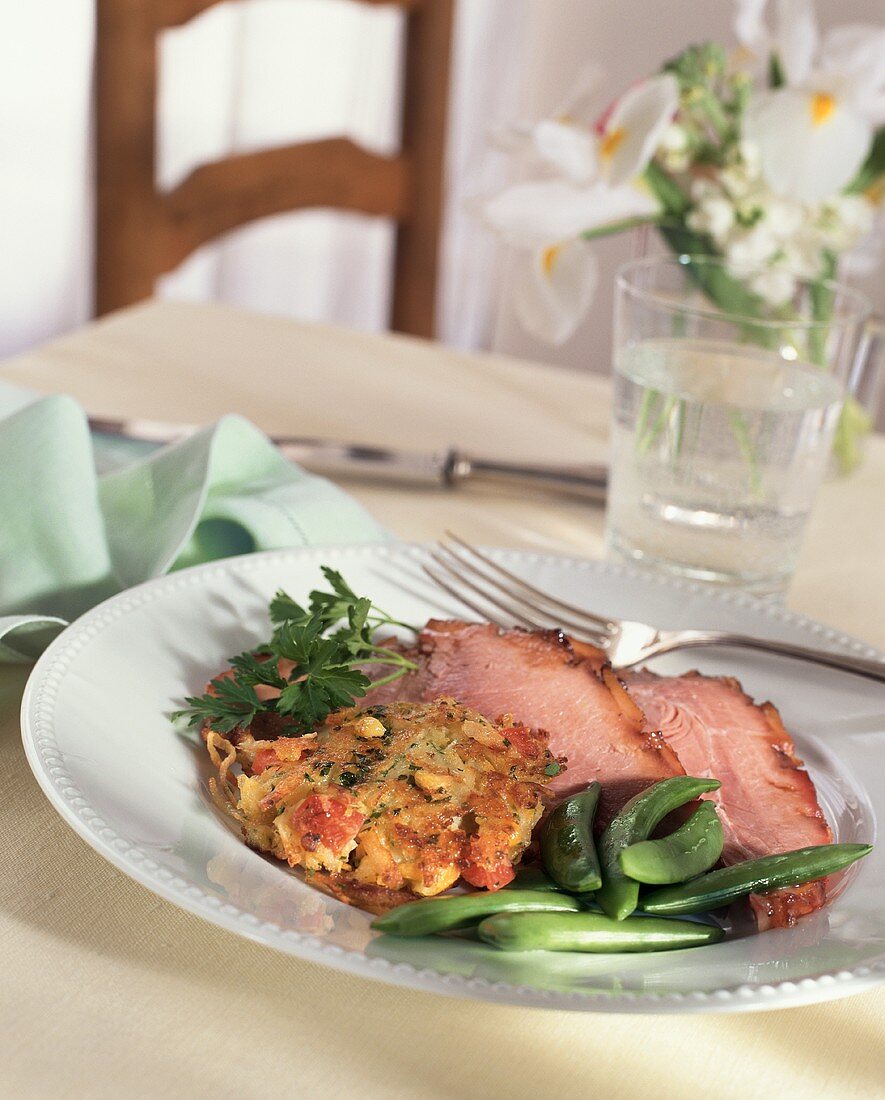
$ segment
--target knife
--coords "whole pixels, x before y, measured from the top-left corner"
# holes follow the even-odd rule
[[[332,478],[361,478],[394,483],[404,486],[454,488],[466,483],[512,486],[570,495],[597,502],[605,501],[608,470],[602,465],[572,465],[526,464],[478,457],[454,447],[432,452],[408,451],[378,446],[296,437],[272,437],[272,441],[286,458],[315,473]],[[188,437],[198,430],[198,426],[143,419],[113,419],[89,417],[90,428],[97,433],[143,442],[166,444]]]

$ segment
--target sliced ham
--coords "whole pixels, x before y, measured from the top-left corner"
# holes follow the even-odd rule
[[[493,625],[431,620],[420,634],[415,654],[419,670],[369,693],[368,704],[395,700],[428,701],[439,696],[451,696],[493,720],[506,713],[525,725],[547,730],[553,754],[567,757],[568,769],[552,781],[556,793],[569,794],[598,779],[603,786],[598,818],[603,825],[625,801],[657,780],[685,773],[679,760],[658,732],[650,732],[642,712],[608,667],[602,666],[599,652],[573,648],[562,633],[499,629]]]
[[[813,783],[795,753],[795,745],[772,704],[757,705],[744,692],[736,679],[706,677],[696,672],[677,677],[660,677],[647,671],[623,674],[630,692],[645,713],[649,727],[660,731],[688,774],[719,778],[722,789],[710,796],[717,801],[725,833],[724,863],[729,864],[754,857],[832,842],[833,837],[817,799]],[[752,896],[750,902],[760,929],[789,926],[801,916],[826,904],[825,881],[796,889]]]

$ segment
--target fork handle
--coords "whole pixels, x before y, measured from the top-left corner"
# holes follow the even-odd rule
[[[808,661],[856,674],[885,683],[885,661],[851,656],[774,640],[762,639],[733,633],[713,631],[661,631],[657,642],[644,653],[645,658],[679,649],[713,645],[731,646],[759,650]]]

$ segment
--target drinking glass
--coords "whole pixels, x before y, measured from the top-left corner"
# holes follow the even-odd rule
[[[790,298],[772,305],[748,288],[766,284],[743,270],[739,281],[718,259],[670,255],[634,261],[620,269],[616,285],[612,446],[607,518],[607,544],[611,556],[670,574],[724,586],[737,586],[765,596],[783,593],[794,570],[803,532],[818,485],[826,472],[845,395],[855,389],[866,359],[868,304],[861,294],[830,281],[795,280]]]

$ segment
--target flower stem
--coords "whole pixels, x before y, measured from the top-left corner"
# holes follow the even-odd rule
[[[643,216],[637,216],[617,221],[585,231],[580,236],[585,240],[592,240],[616,234],[636,228],[661,225],[661,218],[659,214]]]
[[[760,497],[762,493],[762,483],[755,448],[749,434],[745,418],[739,411],[733,409],[728,411],[728,417],[736,443],[741,454],[748,466],[748,478],[751,491],[754,497]]]

